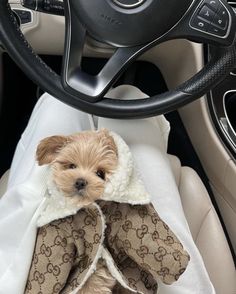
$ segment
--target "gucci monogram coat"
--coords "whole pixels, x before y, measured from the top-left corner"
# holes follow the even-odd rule
[[[30,294],[76,293],[86,281],[95,268],[98,257],[102,257],[109,262],[113,274],[121,286],[136,293],[153,294],[157,292],[158,280],[168,285],[178,280],[185,270],[189,261],[189,256],[177,238],[166,224],[160,218],[151,204],[143,205],[137,205],[123,204],[112,202],[101,201],[82,209],[75,215],[54,221],[40,228],[37,237],[36,245],[25,293]]]

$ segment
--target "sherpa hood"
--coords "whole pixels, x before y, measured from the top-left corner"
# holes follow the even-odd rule
[[[111,201],[119,203],[126,203],[134,205],[150,204],[150,196],[147,192],[136,168],[134,164],[133,157],[128,146],[121,137],[113,132],[109,133],[114,139],[118,152],[118,165],[115,172],[109,177],[106,183],[104,192],[100,200]],[[39,227],[49,223],[54,220],[66,217],[71,215],[75,215],[82,207],[76,206],[75,205],[72,199],[64,196],[62,192],[57,189],[51,176],[50,175],[47,185],[47,198],[45,202],[45,207],[40,216],[38,222]]]

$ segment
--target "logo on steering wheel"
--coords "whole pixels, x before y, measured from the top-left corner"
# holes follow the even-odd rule
[[[126,8],[134,8],[144,3],[147,0],[113,0],[114,3],[121,7]]]

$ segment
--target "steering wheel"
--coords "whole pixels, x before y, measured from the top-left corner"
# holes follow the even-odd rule
[[[78,109],[98,116],[123,119],[128,118],[143,118],[165,113],[178,108],[200,97],[222,80],[235,67],[236,61],[235,39],[236,25],[236,17],[232,8],[223,0],[134,0],[64,0],[66,25],[66,33],[62,75],[58,75],[41,60],[39,56],[35,54],[18,27],[7,0],[0,0],[0,7],[1,14],[0,21],[0,37],[9,54],[28,76],[42,88],[60,100]],[[189,80],[173,90],[147,99],[123,100],[103,98],[105,95],[128,65],[143,53],[152,47],[165,41],[179,38],[184,38],[198,42],[210,44],[216,47],[216,54],[212,56],[210,62],[198,73]],[[116,49],[114,53],[97,76],[92,76],[84,72],[81,68],[81,62],[83,50],[87,34],[98,40],[113,45]]]

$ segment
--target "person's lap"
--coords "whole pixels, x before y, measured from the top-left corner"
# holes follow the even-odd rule
[[[183,211],[179,195],[169,163],[166,153],[166,139],[168,131],[168,125],[163,125],[163,118],[157,119],[148,119],[136,121],[122,121],[98,118],[98,128],[106,127],[120,134],[129,145],[134,156],[135,162],[145,183],[147,189],[152,196],[153,203],[157,211],[173,230],[183,243],[187,250],[190,252],[191,260],[187,270],[177,283],[171,286],[160,285],[159,290],[163,293],[172,293],[176,294],[193,293],[200,293],[209,294],[214,292],[200,255],[191,237]],[[29,176],[35,164],[34,158],[36,147],[40,139],[52,135],[61,134],[65,135],[85,130],[93,127],[90,118],[85,114],[65,105],[46,93],[38,102],[31,117],[31,119],[18,145],[12,165],[8,187],[8,190],[24,182]],[[4,207],[4,198],[0,204],[0,213],[2,207]],[[134,89],[129,92],[137,94],[138,89]],[[9,212],[14,213],[8,205]],[[143,97],[140,91],[139,96]],[[113,95],[117,94],[115,90]]]
[[[97,124],[99,128],[105,127],[118,133],[124,139],[131,149],[136,164],[146,187],[152,198],[152,202],[155,208],[161,217],[171,228],[183,243],[186,249],[190,252],[191,260],[186,271],[180,279],[176,283],[171,286],[160,284],[159,289],[160,293],[172,294],[199,293],[213,293],[212,287],[209,282],[209,278],[199,253],[192,239],[183,210],[180,197],[170,165],[167,155],[167,140],[169,131],[167,122],[163,121],[163,117],[158,117],[140,120],[119,120],[100,118]],[[130,97],[136,97],[143,98],[144,94],[136,89],[129,88],[129,93]],[[120,91],[116,89],[112,91],[110,97],[115,98],[119,98]]]

